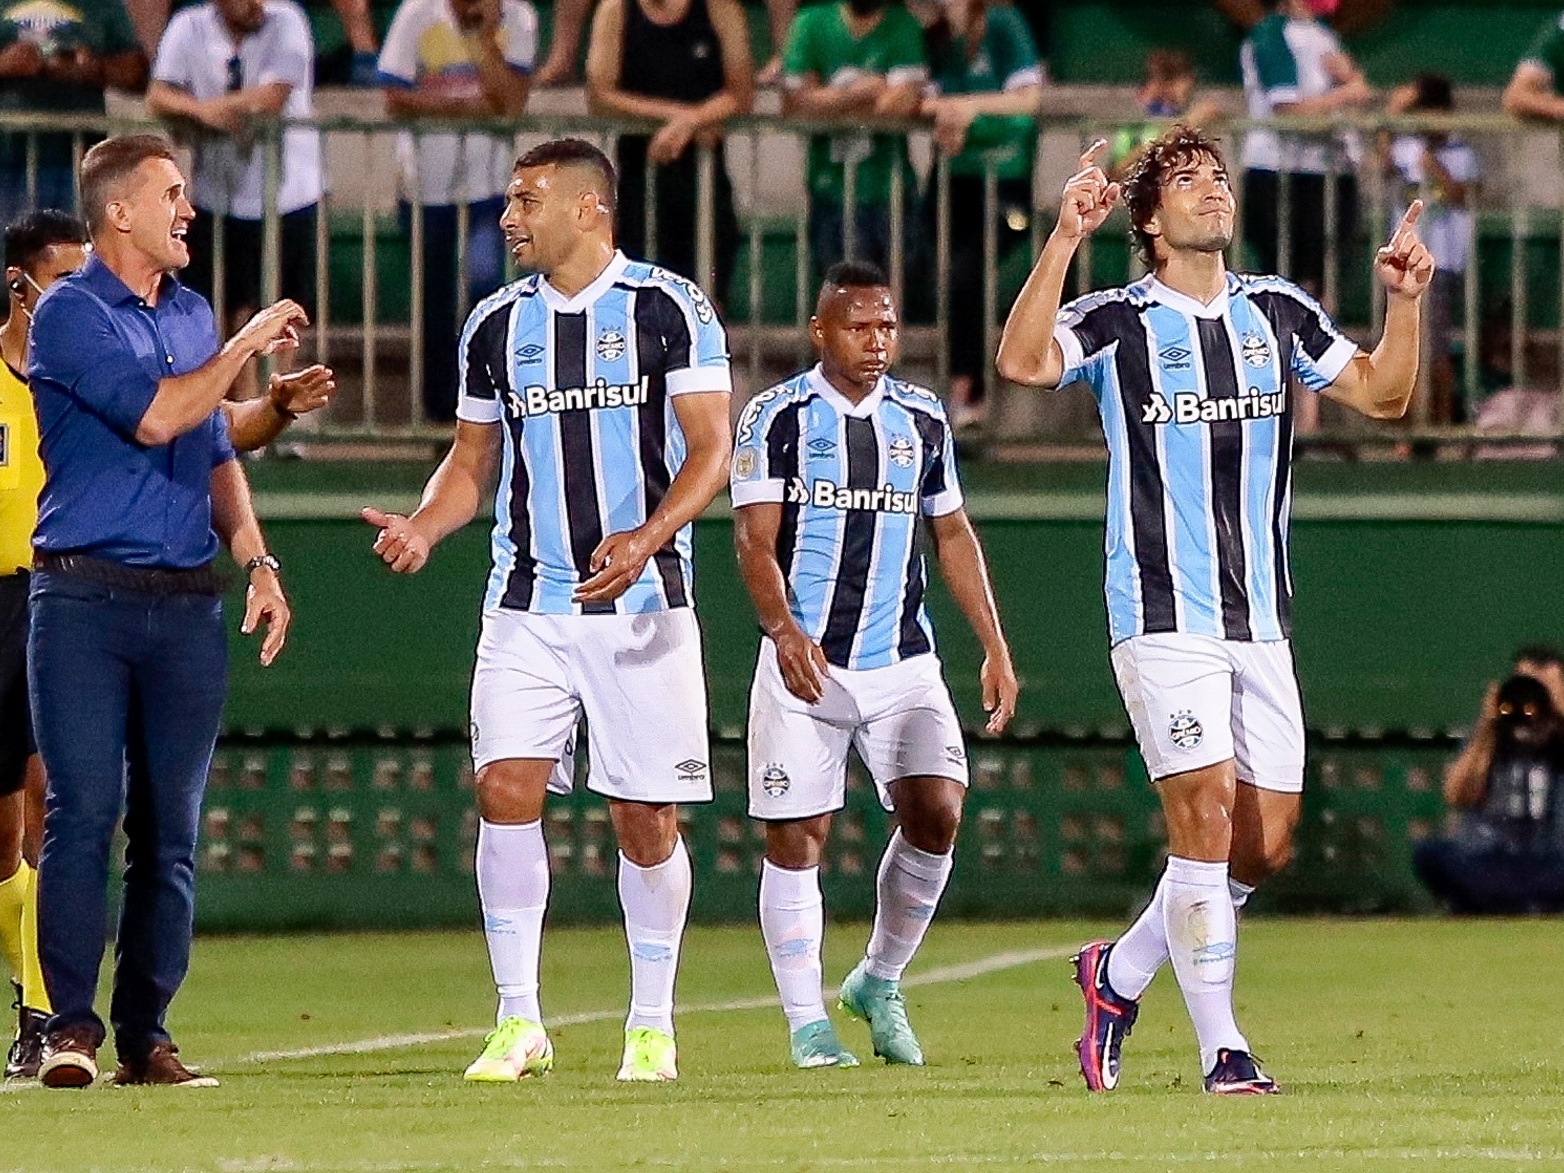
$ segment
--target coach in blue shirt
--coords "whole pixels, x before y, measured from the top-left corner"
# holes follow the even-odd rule
[[[183,1067],[164,1025],[165,1011],[187,971],[193,915],[194,858],[200,805],[226,691],[226,641],[214,559],[224,542],[249,576],[245,632],[266,623],[261,659],[269,664],[282,645],[290,615],[218,406],[247,360],[294,344],[305,314],[291,301],[269,307],[220,348],[210,306],[172,276],[190,260],[185,238],[193,212],[168,143],[153,135],[131,135],[100,142],[83,159],[80,195],[95,253],[81,271],[57,283],[39,300],[34,318],[29,375],[39,417],[46,476],[36,534],[29,651],[29,682],[38,744],[50,782],[39,876],[40,954],[54,1013],[46,1025],[40,1077],[48,1087],[84,1087],[97,1077],[96,1052],[107,1032],[93,1005],[105,937],[110,842],[123,810],[128,845],[111,1009],[119,1062],[115,1083],[214,1084]]]

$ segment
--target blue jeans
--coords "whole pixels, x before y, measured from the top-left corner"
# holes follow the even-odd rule
[[[445,423],[454,419],[457,397],[457,351],[461,325],[457,315],[458,210],[456,205],[424,205],[423,292],[424,379],[423,396],[426,420]],[[504,243],[498,221],[505,204],[501,196],[468,205],[468,308],[497,289],[504,275]],[[405,202],[399,207],[399,218],[404,232],[410,233],[412,208]]]
[[[111,841],[122,814],[128,840],[110,1012],[120,1059],[143,1057],[153,1044],[167,1040],[164,1013],[188,970],[194,907],[194,867],[201,803],[225,697],[228,659],[220,598],[188,594],[159,596],[90,583],[66,574],[34,573],[30,599],[29,682],[36,736],[48,778],[39,880],[39,953],[54,1012],[48,1031],[86,1025],[102,1040],[105,1027],[92,1006],[107,933],[107,887]]]

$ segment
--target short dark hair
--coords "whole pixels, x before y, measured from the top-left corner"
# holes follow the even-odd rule
[[[78,217],[57,209],[38,209],[24,214],[4,229],[4,266],[27,269],[40,258],[49,247],[61,244],[86,244],[88,240],[86,227]]]
[[[1564,655],[1557,646],[1541,643],[1534,643],[1521,646],[1515,651],[1512,662],[1518,664],[1523,662],[1536,664],[1544,667],[1557,665],[1564,666]]]
[[[1422,111],[1450,111],[1454,109],[1454,98],[1451,80],[1445,75],[1434,73],[1427,73],[1418,76],[1414,81],[1415,99],[1411,109]]]
[[[80,190],[81,203],[89,233],[95,234],[103,228],[106,206],[118,186],[144,162],[150,159],[176,160],[169,141],[159,135],[142,133],[111,137],[91,147],[84,156],[81,167]]]
[[[870,262],[854,260],[843,260],[835,263],[828,268],[823,277],[821,293],[834,287],[854,288],[871,288],[888,286],[889,283],[884,272],[877,266]]]
[[[546,142],[530,149],[517,159],[513,170],[518,171],[524,169],[551,165],[560,166],[585,166],[597,172],[600,187],[598,194],[611,212],[617,208],[617,174],[613,163],[601,149],[591,143],[579,138],[563,138]]]
[[[1177,168],[1204,156],[1225,165],[1217,139],[1207,136],[1198,129],[1179,124],[1145,145],[1121,183],[1123,198],[1131,219],[1131,238],[1133,245],[1148,265],[1155,262],[1153,238],[1144,227],[1159,208],[1163,186]]]

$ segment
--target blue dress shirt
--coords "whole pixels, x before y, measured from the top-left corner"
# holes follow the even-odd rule
[[[33,546],[54,553],[79,552],[137,567],[194,568],[212,562],[221,546],[212,526],[211,471],[235,456],[220,408],[207,421],[165,445],[149,446],[136,440],[136,431],[163,378],[187,374],[208,362],[219,349],[212,310],[204,298],[165,275],[155,307],[130,290],[96,255],[79,272],[54,284],[39,300],[32,325],[29,379],[38,414],[46,476]]]

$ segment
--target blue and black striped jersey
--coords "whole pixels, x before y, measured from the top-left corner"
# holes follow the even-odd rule
[[[1087,295],[1060,311],[1055,333],[1067,366],[1061,384],[1084,380],[1095,392],[1109,451],[1106,591],[1112,643],[1143,633],[1182,632],[1238,640],[1280,640],[1290,636],[1292,585],[1288,557],[1294,386],[1323,392],[1359,351],[1311,296],[1282,278],[1229,274],[1225,291],[1207,306],[1148,277],[1128,287]]]
[[[791,611],[802,628],[821,645],[829,663],[851,669],[877,668],[934,650],[934,636],[924,605],[926,579],[921,518],[952,513],[962,505],[951,433],[942,404],[932,392],[887,376],[856,406],[828,383],[818,366],[756,396],[743,411],[736,438],[730,491],[736,508],[769,501],[784,504],[776,557],[788,582]]]
[[[685,441],[672,406],[673,397],[692,392],[730,392],[731,380],[725,332],[712,304],[697,286],[682,277],[617,253],[601,276],[569,299],[536,274],[504,287],[475,307],[460,342],[459,419],[504,427],[503,463],[496,500],[490,575],[484,605],[548,614],[651,612],[692,605],[691,530],[687,525],[649,561],[639,580],[614,603],[577,604],[572,592],[589,574],[589,557],[605,535],[635,529],[657,509],[686,457]]]

